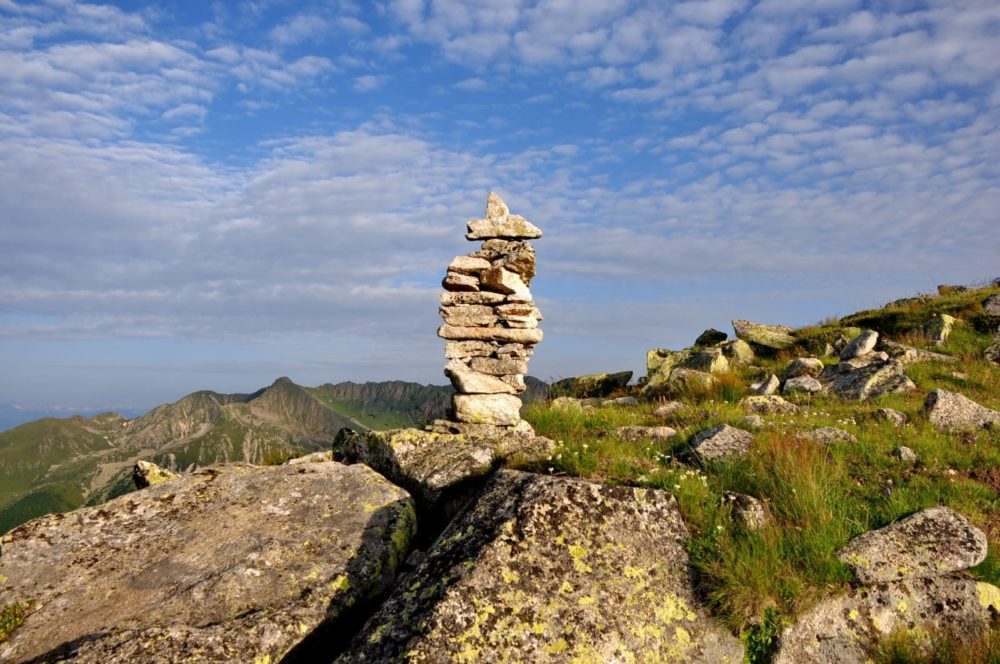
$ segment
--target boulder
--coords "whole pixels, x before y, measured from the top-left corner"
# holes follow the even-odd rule
[[[892,453],[893,456],[900,461],[906,463],[915,463],[918,458],[914,450],[906,446],[898,446]]]
[[[659,406],[653,411],[653,415],[657,417],[664,418],[680,413],[688,409],[687,405],[679,401],[669,401]]]
[[[690,453],[698,462],[715,461],[745,457],[749,452],[750,448],[755,440],[755,436],[749,432],[726,424],[722,424],[694,435],[689,442]]]
[[[1000,318],[1000,293],[995,293],[984,299],[982,303],[984,313],[989,316]]]
[[[903,363],[893,360],[885,362],[879,361],[857,369],[843,371],[839,368],[828,367],[831,371],[824,371],[820,379],[832,393],[845,400],[864,401],[886,394],[911,391],[917,387],[905,374]]]
[[[763,503],[758,499],[748,495],[726,490],[723,494],[723,500],[730,505],[731,512],[733,519],[748,531],[758,530],[764,527],[769,521],[767,513]]]
[[[874,417],[879,420],[889,422],[897,427],[907,424],[908,418],[906,414],[894,409],[886,408],[880,408],[875,412]]]
[[[759,415],[748,415],[741,419],[741,422],[744,428],[751,430],[758,430],[763,429],[766,425],[765,419]]]
[[[828,445],[835,442],[854,443],[858,442],[857,438],[852,434],[842,429],[827,426],[818,428],[808,431],[799,433],[798,436],[817,444]]]
[[[937,429],[948,431],[973,430],[985,427],[1000,425],[1000,412],[985,407],[959,393],[939,389],[929,393],[924,402],[924,407],[927,418]]]
[[[839,356],[841,360],[849,360],[855,358],[862,357],[874,350],[879,338],[878,332],[871,330],[865,330],[844,347]]]
[[[578,661],[676,661],[738,664],[744,655],[740,641],[710,619],[699,605],[684,543],[687,531],[673,497],[668,492],[501,470],[489,483],[477,501],[444,531],[422,561],[356,635],[339,662]]]
[[[803,393],[815,393],[822,390],[822,384],[814,377],[807,375],[803,375],[798,377],[789,379],[783,384],[782,391],[783,394]]]
[[[604,432],[603,435],[619,438],[623,441],[628,442],[635,442],[645,440],[649,440],[657,442],[665,441],[677,435],[677,430],[667,426],[643,426],[633,425],[631,426],[623,426]]]
[[[554,395],[571,396],[579,398],[598,397],[606,397],[615,392],[624,390],[632,377],[632,370],[614,373],[604,373],[565,378],[550,385],[550,394]]]
[[[178,474],[163,468],[149,461],[140,460],[134,465],[132,476],[133,482],[136,488],[141,490],[150,486],[178,478]]]
[[[785,380],[802,376],[808,376],[815,377],[819,376],[824,367],[822,361],[816,358],[806,357],[802,358],[797,358],[787,365],[784,374]]]
[[[630,407],[639,405],[639,401],[635,397],[629,396],[624,396],[616,398],[604,400],[601,405],[605,407]]]
[[[947,340],[957,319],[947,314],[940,313],[934,315],[926,327],[925,331],[931,342],[935,345],[939,346],[944,344]]]
[[[889,357],[900,362],[905,365],[917,362],[937,361],[942,362],[955,362],[958,360],[953,356],[920,349],[897,342],[884,339],[880,339],[877,347],[888,353]]]
[[[754,347],[775,351],[790,347],[796,343],[796,338],[791,335],[792,327],[760,324],[744,320],[733,320],[732,324],[737,338],[742,340]]]
[[[750,388],[753,393],[757,395],[772,395],[777,393],[780,387],[781,383],[777,376],[772,373],[767,380],[751,384]]]
[[[755,359],[755,355],[750,345],[741,339],[736,339],[721,344],[719,347],[732,364],[745,365],[751,364]]]
[[[715,348],[706,350],[693,352],[676,366],[714,374],[720,374],[729,372],[729,363],[727,359],[720,349]]]
[[[967,642],[981,638],[989,632],[992,620],[1000,609],[1000,588],[962,576],[944,576],[933,578],[908,580],[854,589],[846,595],[826,599],[800,616],[799,620],[781,635],[778,650],[773,660],[774,664],[802,664],[808,662],[836,664],[864,664],[872,661],[867,651],[882,639],[894,633],[904,631],[919,638],[932,634],[946,634]]]
[[[356,432],[350,429],[341,429],[333,445],[335,458],[351,463],[365,464],[412,494],[423,511],[445,510],[451,514],[467,500],[467,490],[479,484],[507,459],[513,457],[532,460],[542,459],[551,454],[555,446],[552,440],[535,436],[530,432],[503,431],[497,428],[464,434],[444,434],[409,428],[385,431]]]
[[[647,377],[651,383],[654,379],[654,376],[659,376],[660,381],[665,381],[672,369],[691,354],[691,351],[673,351],[668,349],[658,348],[647,350]]]
[[[785,401],[782,397],[775,395],[757,395],[745,397],[741,400],[740,404],[745,412],[753,414],[790,414],[798,412],[799,408],[794,404]]]
[[[987,554],[987,536],[962,515],[944,505],[923,510],[880,529],[867,532],[854,538],[838,552],[838,558],[851,568],[860,583],[869,585],[905,579],[934,577],[972,567],[983,561]]]
[[[455,394],[452,400],[455,420],[462,422],[503,426],[515,426],[521,421],[520,416],[521,401],[517,396],[506,394]]]
[[[694,345],[699,347],[714,346],[723,342],[728,338],[727,333],[717,330],[713,328],[709,328],[700,334],[695,341]]]
[[[266,467],[237,464],[209,467],[90,508],[40,518],[16,528],[0,538],[0,605],[32,601],[33,609],[19,629],[0,648],[1,661],[163,662],[168,661],[277,661],[286,655],[314,658],[351,619],[356,607],[386,592],[405,557],[416,527],[412,498],[368,468],[327,462]]]
[[[985,359],[994,364],[1000,366],[1000,337],[997,337],[992,344],[985,349],[983,353]]]
[[[671,391],[680,393],[710,389],[718,383],[718,379],[712,374],[692,369],[682,368],[677,368],[672,370],[667,381],[667,386]]]

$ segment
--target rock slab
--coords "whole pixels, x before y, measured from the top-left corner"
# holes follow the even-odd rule
[[[692,455],[699,461],[717,461],[732,458],[741,458],[747,455],[751,446],[755,440],[755,436],[749,432],[726,424],[722,424],[694,435],[689,443]]]
[[[179,661],[276,661],[292,651],[307,653],[311,643],[326,640],[349,608],[387,590],[404,558],[416,526],[413,502],[408,494],[365,467],[328,462],[263,468],[241,464],[211,467],[93,507],[36,519],[0,537],[0,605],[33,602],[34,608],[22,626],[0,648],[0,661],[76,659],[97,662]]]
[[[479,500],[444,531],[426,556],[357,635],[339,662],[429,661],[620,662],[631,661],[741,663],[744,649],[737,639],[709,619],[698,605],[683,540],[688,534],[674,499],[668,492],[617,486],[501,470],[484,490]]]
[[[1000,412],[985,407],[959,393],[939,389],[933,391],[926,397],[924,405],[925,412],[930,422],[938,429],[948,431],[972,430],[990,426],[1000,426]]]

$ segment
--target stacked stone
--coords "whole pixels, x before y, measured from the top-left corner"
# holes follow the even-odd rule
[[[541,231],[521,216],[512,214],[498,195],[490,193],[487,200],[486,219],[469,220],[466,238],[471,241],[483,241],[480,249],[450,261],[444,281],[439,312],[444,321],[437,334],[447,340],[445,373],[457,391],[453,398],[452,419],[459,425],[452,430],[470,429],[469,424],[523,430],[528,427],[520,418],[521,399],[518,395],[525,390],[524,378],[533,349],[543,336],[538,324],[542,317],[532,298],[529,286],[535,274],[535,251],[527,240],[541,237]]]

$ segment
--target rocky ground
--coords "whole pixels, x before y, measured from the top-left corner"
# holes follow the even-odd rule
[[[535,430],[440,432],[413,430],[341,433],[328,451],[275,466],[223,465],[176,477],[145,463],[134,470],[139,491],[93,507],[31,521],[0,538],[0,661],[310,661],[795,662],[1000,661],[1000,569],[996,556],[1000,527],[1000,381],[995,335],[1000,331],[1000,286],[975,290],[952,289],[802,330],[734,320],[735,339],[710,329],[688,350],[651,349],[647,375],[634,386],[624,371],[560,382],[552,401],[521,410]]]

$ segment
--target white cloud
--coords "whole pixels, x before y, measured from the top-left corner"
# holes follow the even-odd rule
[[[384,76],[374,75],[364,75],[355,78],[353,86],[356,91],[361,92],[370,92],[376,90],[381,87],[387,82],[388,78]]]

